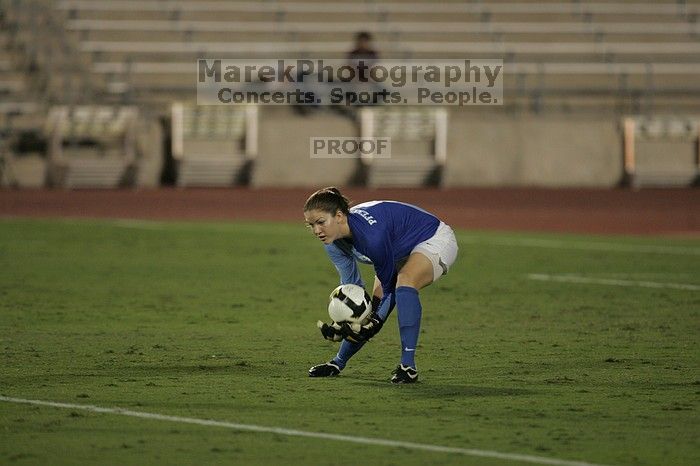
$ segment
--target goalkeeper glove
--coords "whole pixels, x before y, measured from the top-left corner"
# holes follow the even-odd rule
[[[354,330],[348,323],[343,323],[341,326],[341,331],[345,339],[355,343],[368,341],[380,331],[384,323],[376,313],[372,313],[368,319],[367,323]]]
[[[330,324],[325,323],[319,320],[317,323],[317,325],[321,332],[324,338],[330,341],[337,342],[341,341],[344,337],[344,334],[340,325],[334,322]]]

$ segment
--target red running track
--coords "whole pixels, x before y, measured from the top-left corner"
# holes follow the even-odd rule
[[[700,189],[597,190],[591,189],[367,189],[349,188],[343,192],[355,202],[379,199],[392,199],[416,204],[436,214],[452,226],[465,229],[518,231],[541,231],[607,234],[651,234],[700,236]],[[184,189],[164,189],[112,190],[0,190],[0,217],[78,217],[93,218],[237,220],[303,221],[302,206],[313,189]]]

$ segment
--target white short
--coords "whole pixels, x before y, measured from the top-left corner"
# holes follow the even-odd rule
[[[434,276],[433,281],[435,281],[443,275],[447,274],[450,268],[456,259],[458,251],[458,245],[453,231],[449,225],[441,222],[434,235],[426,241],[420,243],[413,248],[412,253],[419,252],[428,258],[431,262],[433,266]]]

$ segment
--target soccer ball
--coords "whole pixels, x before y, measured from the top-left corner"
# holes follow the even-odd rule
[[[328,312],[331,319],[337,323],[347,322],[351,324],[364,324],[372,310],[372,306],[371,299],[368,293],[360,286],[352,284],[346,284],[339,286],[332,291],[328,307]]]

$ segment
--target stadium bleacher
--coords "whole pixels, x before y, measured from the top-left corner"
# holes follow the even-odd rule
[[[535,0],[462,2],[386,1],[367,2],[290,0],[278,1],[164,0],[2,0],[4,30],[0,38],[0,93],[11,102],[38,106],[90,104],[111,105],[136,105],[145,118],[169,117],[173,102],[192,102],[197,95],[192,75],[196,58],[344,57],[351,45],[353,36],[359,29],[371,32],[382,57],[410,60],[474,58],[502,58],[505,65],[504,93],[508,97],[501,111],[534,114],[550,111],[607,114],[618,123],[620,116],[631,113],[692,114],[700,110],[700,3],[686,0],[626,1]]]
[[[136,135],[138,115],[138,108],[123,106],[117,107],[87,105],[83,106],[54,106],[47,117],[45,132],[49,142],[48,154],[50,183],[54,186],[73,188],[114,188],[125,184],[136,159],[137,152]]]
[[[475,3],[387,2],[366,3],[338,2],[217,2],[209,1],[143,2],[66,0],[57,3],[56,8],[67,16],[65,27],[77,39],[79,50],[92,58],[92,71],[133,90],[138,95],[153,95],[159,92],[192,93],[189,64],[202,55],[230,58],[266,57],[272,55],[337,58],[344,55],[354,32],[367,29],[376,35],[378,48],[385,57],[408,59],[442,58],[502,58],[513,67],[507,86],[518,93],[600,93],[639,92],[648,87],[643,81],[653,81],[653,93],[684,91],[698,93],[690,77],[697,76],[700,50],[698,23],[692,20],[698,12],[698,5],[681,2],[642,3],[632,2],[479,2]]]
[[[431,108],[427,109],[417,108],[407,110],[399,108],[362,108],[361,113],[361,137],[371,138],[379,135],[391,138],[391,158],[386,159],[363,155],[362,160],[366,169],[366,184],[371,187],[404,186],[415,186],[436,184],[447,155],[448,112],[443,108]]]
[[[201,106],[176,102],[172,108],[172,126],[173,156],[178,162],[177,184],[182,187],[195,186],[229,186],[243,182],[248,176],[248,172],[257,152],[257,128],[258,124],[257,107],[253,105],[245,106]]]

